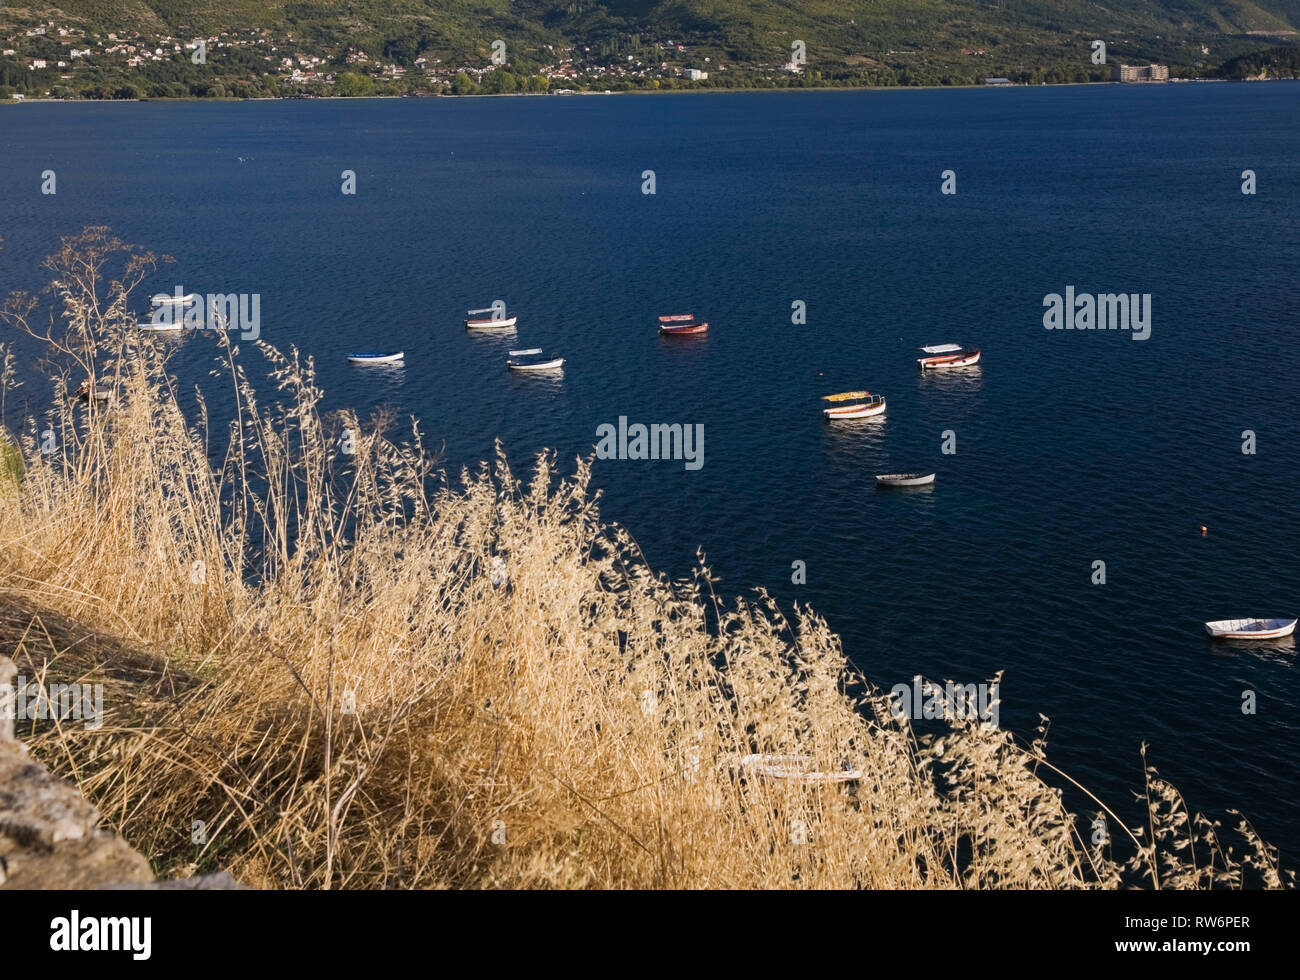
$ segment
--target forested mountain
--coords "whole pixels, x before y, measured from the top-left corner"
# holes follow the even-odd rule
[[[1027,82],[1109,79],[1109,68],[1094,61],[1093,41],[1105,41],[1107,62],[1166,63],[1175,78],[1215,75],[1232,59],[1237,78],[1249,65],[1290,64],[1288,55],[1263,57],[1261,51],[1300,42],[1300,0],[1125,0],[1107,5],[1076,0],[512,0],[332,0],[58,0],[57,5],[23,4],[0,6],[0,34],[13,54],[0,61],[0,84],[42,83],[78,88],[78,77],[192,84],[201,77],[220,77],[228,89],[241,85],[280,91],[318,80],[290,67],[321,68],[333,85],[341,74],[356,74],[365,90],[445,89],[463,68],[477,91],[485,68],[499,67],[519,79],[570,79],[575,87],[683,87],[685,83],[729,87],[778,84],[896,85],[977,83],[992,75]],[[175,43],[211,38],[214,55],[204,72],[157,70],[159,41],[165,54],[176,54]],[[150,64],[117,65],[108,35],[140,43]],[[60,50],[94,40],[96,48],[77,66]],[[492,66],[493,41],[503,40],[506,64]],[[806,64],[782,77],[781,65],[799,59],[799,41]],[[44,37],[27,34],[37,24],[49,29]]]

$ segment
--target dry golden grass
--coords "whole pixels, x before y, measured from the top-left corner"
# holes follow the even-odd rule
[[[224,437],[181,413],[160,345],[134,331],[129,293],[159,260],[89,228],[49,259],[58,307],[45,323],[31,297],[12,296],[3,316],[11,326],[43,338],[70,388],[85,376],[115,389],[110,405],[54,399],[48,416],[7,437],[22,448],[23,476],[0,481],[0,589],[28,610],[5,634],[30,669],[111,678],[103,730],[64,725],[30,731],[44,760],[78,782],[114,825],[166,874],[222,867],[258,887],[978,888],[1193,887],[1290,883],[1249,826],[1242,858],[1219,844],[1216,825],[1189,820],[1175,792],[1149,773],[1150,827],[1129,833],[1110,815],[1112,844],[1094,848],[1087,819],[1070,814],[1045,780],[1043,748],[954,719],[940,739],[923,739],[888,714],[886,698],[850,670],[836,636],[806,608],[789,621],[767,597],[725,605],[713,592],[707,569],[676,583],[653,574],[624,530],[601,523],[584,462],[563,479],[545,454],[525,483],[499,458],[451,486],[441,480],[415,426],[401,443],[386,438],[388,423],[322,418],[311,361],[264,346],[278,403],[262,406],[228,343],[223,373],[239,409]],[[859,784],[799,787],[740,774],[734,760],[749,752],[805,755],[829,770],[846,760],[865,769]],[[69,621],[122,642],[85,644]],[[356,432],[355,454],[342,453],[341,429]],[[58,433],[55,452],[40,451],[44,431]],[[191,839],[195,820],[207,826],[203,844]]]

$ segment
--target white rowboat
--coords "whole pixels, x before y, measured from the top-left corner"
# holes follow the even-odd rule
[[[465,320],[465,325],[467,329],[498,329],[515,327],[517,323],[517,316],[512,315],[498,319],[488,318],[481,318],[477,319],[471,318]]]
[[[930,485],[934,483],[936,474],[932,473],[909,473],[876,475],[877,487],[910,487]]]
[[[1290,636],[1294,631],[1298,620],[1293,619],[1243,619],[1205,622],[1205,627],[1210,636],[1219,639],[1270,639]]]
[[[561,368],[564,363],[564,358],[555,358],[550,360],[531,362],[519,362],[512,360],[507,360],[507,365],[510,370],[521,371],[536,371],[555,370]]]
[[[167,294],[157,294],[151,298],[154,306],[183,305],[194,302],[200,298],[199,294],[190,293],[180,297],[170,296]]]
[[[138,322],[138,328],[140,331],[151,332],[171,332],[183,330],[183,323],[157,323],[151,322]]]
[[[360,352],[347,354],[347,359],[350,363],[359,364],[381,364],[398,362],[404,360],[404,352]]]

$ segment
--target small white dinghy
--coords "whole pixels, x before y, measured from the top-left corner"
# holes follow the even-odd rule
[[[931,472],[929,473],[904,473],[876,475],[875,479],[878,487],[914,487],[930,485],[934,483],[936,474]]]
[[[466,311],[468,317],[465,322],[466,329],[502,329],[515,327],[517,323],[517,315],[505,315],[498,318],[494,309],[492,307]],[[483,317],[479,315],[487,313],[493,316]]]
[[[168,306],[183,306],[194,302],[200,298],[199,294],[190,293],[179,297],[161,293],[153,296],[151,299],[152,304],[157,307]]]
[[[1297,624],[1297,619],[1242,619],[1206,622],[1205,627],[1210,636],[1217,639],[1271,639],[1289,636],[1293,633]]]
[[[830,784],[857,781],[863,777],[862,768],[853,768],[846,762],[841,770],[820,770],[815,768],[815,764],[811,757],[796,755],[751,754],[740,757],[734,765],[746,774],[777,782],[804,784]]]
[[[348,354],[347,359],[350,363],[359,364],[382,364],[399,362],[404,359],[404,352],[357,352]]]
[[[138,329],[143,332],[175,332],[183,329],[183,324],[180,322],[156,322],[148,321],[146,322],[137,322]]]
[[[542,371],[561,369],[564,363],[564,358],[555,358],[536,360],[521,360],[521,358],[535,357],[543,353],[543,349],[525,349],[527,350],[510,351],[510,357],[507,361],[507,365],[510,370],[521,371]]]

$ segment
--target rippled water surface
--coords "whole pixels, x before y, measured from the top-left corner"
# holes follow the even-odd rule
[[[852,93],[185,104],[26,105],[0,110],[0,288],[43,284],[37,265],[63,235],[95,223],[178,259],[150,288],[260,293],[264,339],[314,355],[329,407],[389,405],[416,416],[454,470],[489,457],[498,437],[519,469],[546,446],[566,463],[592,449],[602,422],[703,424],[705,466],[693,473],[680,462],[597,461],[605,515],[629,527],[657,568],[685,575],[700,545],[731,595],[762,586],[825,613],[858,666],[885,688],[919,674],[973,683],[1004,669],[1002,723],[1024,733],[1049,714],[1052,758],[1131,815],[1128,791],[1141,786],[1139,744],[1198,809],[1242,808],[1294,863],[1300,843],[1300,704],[1294,643],[1217,645],[1204,638],[1203,619],[1300,614],[1295,532],[1300,517],[1295,328],[1300,295],[1300,84],[1263,84]],[[1153,336],[1045,331],[1042,297],[1072,284],[1078,291],[1151,293]],[[884,419],[827,426],[819,395],[865,387],[889,399]],[[969,341],[985,351],[980,370],[924,377],[914,367],[919,345]],[[521,317],[516,334],[467,335],[463,311],[501,298]],[[506,350],[540,346],[568,358],[562,376],[519,377],[505,371]],[[174,365],[183,382],[206,385],[214,344],[202,335],[181,338]],[[654,315],[694,310],[712,323],[708,337],[660,339]],[[924,468],[939,472],[931,491],[877,492],[873,473]],[[404,348],[404,368],[350,368],[347,351]],[[958,194],[940,195],[940,173],[955,170]],[[57,172],[57,195],[38,193],[45,169]],[[1244,169],[1256,171],[1259,194],[1240,193]],[[358,194],[339,193],[345,169],[357,172]],[[807,325],[791,324],[792,301],[807,303]],[[807,562],[807,584],[791,584],[793,561]],[[642,195],[642,171],[655,170],[657,194]],[[1091,585],[1093,561],[1106,562],[1106,585]],[[1241,453],[1245,429],[1257,433],[1257,454]],[[1257,714],[1242,714],[1243,691],[1256,692]],[[955,433],[956,454],[940,453],[944,430]]]

